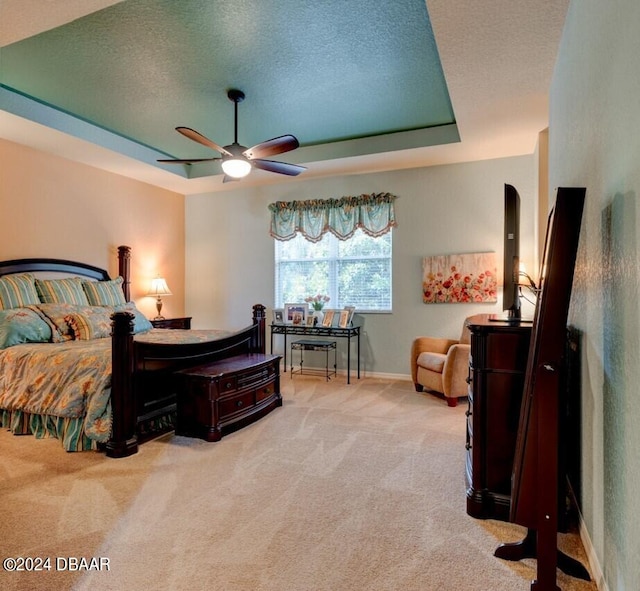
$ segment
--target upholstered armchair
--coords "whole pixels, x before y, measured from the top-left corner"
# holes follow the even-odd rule
[[[468,386],[467,379],[469,374],[470,334],[465,322],[460,340],[430,337],[418,337],[413,342],[411,352],[411,372],[416,391],[420,392],[425,389],[443,395],[449,406],[456,407],[458,398],[468,396]]]

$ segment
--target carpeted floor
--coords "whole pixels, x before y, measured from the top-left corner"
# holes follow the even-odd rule
[[[215,443],[168,435],[144,445],[136,456],[115,461],[94,453],[66,454],[55,440],[41,441],[0,432],[0,524],[2,557],[51,557],[51,570],[15,573],[0,572],[1,590],[64,590],[351,591],[527,591],[535,574],[535,560],[507,563],[492,556],[499,542],[520,540],[525,530],[512,524],[476,520],[465,514],[465,403],[453,409],[434,396],[414,392],[411,382],[370,379],[356,380],[348,387],[340,376],[328,384],[321,378],[283,375],[284,405],[258,422]],[[55,558],[108,558],[109,571],[69,571],[70,561]],[[595,591],[596,585],[570,578],[559,571],[558,582],[563,591]],[[560,535],[561,549],[587,563],[576,535]]]

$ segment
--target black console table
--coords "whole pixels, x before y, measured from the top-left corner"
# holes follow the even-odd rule
[[[317,326],[311,327],[289,324],[279,324],[271,323],[271,352],[273,352],[273,343],[274,335],[279,334],[284,336],[284,370],[286,373],[287,365],[287,339],[289,335],[296,336],[328,337],[347,338],[347,384],[350,384],[351,354],[351,342],[352,338],[356,338],[357,348],[357,378],[360,379],[360,326],[343,327],[331,327]]]

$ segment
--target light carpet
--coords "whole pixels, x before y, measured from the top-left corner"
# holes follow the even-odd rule
[[[144,444],[137,455],[115,461],[95,452],[65,454],[58,442],[0,433],[0,524],[2,557],[51,557],[53,569],[39,572],[0,573],[1,590],[99,590],[316,591],[527,591],[535,574],[535,559],[512,563],[494,558],[493,552],[499,543],[520,540],[525,530],[512,524],[472,519],[465,512],[465,403],[450,409],[442,399],[414,392],[411,382],[367,378],[347,384],[342,376],[328,383],[319,377],[282,375],[284,405],[261,420],[214,443],[171,435]],[[109,570],[81,572],[55,571],[55,557],[108,557]],[[595,585],[558,573],[558,583],[564,591],[596,590]],[[560,535],[562,549],[587,564],[576,534]]]

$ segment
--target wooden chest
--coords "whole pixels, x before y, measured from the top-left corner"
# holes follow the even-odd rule
[[[223,435],[242,427],[264,416],[282,404],[280,389],[280,355],[248,354],[232,357],[175,373],[178,381],[176,434],[199,438],[209,441],[219,441]]]

